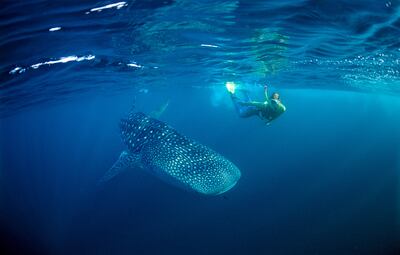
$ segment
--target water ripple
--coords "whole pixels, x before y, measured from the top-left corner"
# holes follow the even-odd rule
[[[263,1],[259,0],[238,1],[218,0],[191,1],[187,0],[145,1],[54,1],[42,0],[10,1],[6,0],[1,10],[0,31],[0,88],[1,112],[45,102],[49,99],[72,97],[79,93],[90,91],[118,91],[140,84],[155,85],[168,81],[183,86],[219,86],[230,80],[251,84],[270,81],[278,86],[290,88],[322,88],[400,94],[399,70],[400,48],[400,1],[356,0],[352,1],[284,0]]]

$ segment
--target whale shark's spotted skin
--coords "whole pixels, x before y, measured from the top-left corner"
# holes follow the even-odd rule
[[[238,168],[231,162],[211,149],[192,140],[180,134],[174,129],[168,125],[158,120],[149,117],[142,113],[138,112],[129,114],[128,119],[122,119],[120,125],[122,138],[128,149],[121,154],[120,159],[109,171],[103,179],[109,179],[116,175],[123,167],[138,165],[145,169],[147,169],[163,180],[185,189],[208,195],[216,195],[227,191],[233,187],[239,179],[241,174]]]

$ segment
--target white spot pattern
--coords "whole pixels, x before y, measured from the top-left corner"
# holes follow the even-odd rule
[[[135,153],[140,155],[142,165],[157,176],[168,182],[184,188],[208,195],[215,195],[223,193],[233,187],[239,179],[241,174],[238,168],[231,162],[211,149],[192,140],[178,133],[175,129],[160,121],[149,117],[142,113],[131,113],[127,119],[122,119],[120,124],[122,137],[130,152]],[[137,136],[136,143],[132,142],[131,136]]]

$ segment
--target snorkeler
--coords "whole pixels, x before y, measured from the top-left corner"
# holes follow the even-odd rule
[[[270,98],[268,95],[268,87],[264,85],[264,93],[266,100],[262,102],[251,101],[247,93],[243,92],[244,96],[247,97],[243,100],[239,99],[235,94],[235,84],[232,82],[227,82],[226,87],[230,94],[232,100],[237,112],[240,117],[245,118],[253,116],[258,116],[268,124],[273,120],[280,116],[284,112],[286,111],[286,107],[282,104],[279,93],[274,92]]]

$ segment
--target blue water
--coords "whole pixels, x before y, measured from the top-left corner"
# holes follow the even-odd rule
[[[0,254],[320,254],[400,255],[400,2],[371,0],[339,1],[225,1],[221,0],[131,1],[51,1],[41,0],[5,1],[0,6]],[[160,118],[183,134],[211,148],[235,163],[241,169],[242,177],[234,188],[220,196],[210,197],[181,190],[164,182],[142,169],[130,169],[99,188],[96,183],[112,165],[124,148],[118,129],[119,120],[135,105],[137,110],[150,113],[169,100],[169,106]],[[224,86],[228,80],[249,91],[252,99],[262,99],[262,85],[268,83],[272,91],[278,90],[288,110],[268,127],[258,118],[242,119],[238,117]]]

